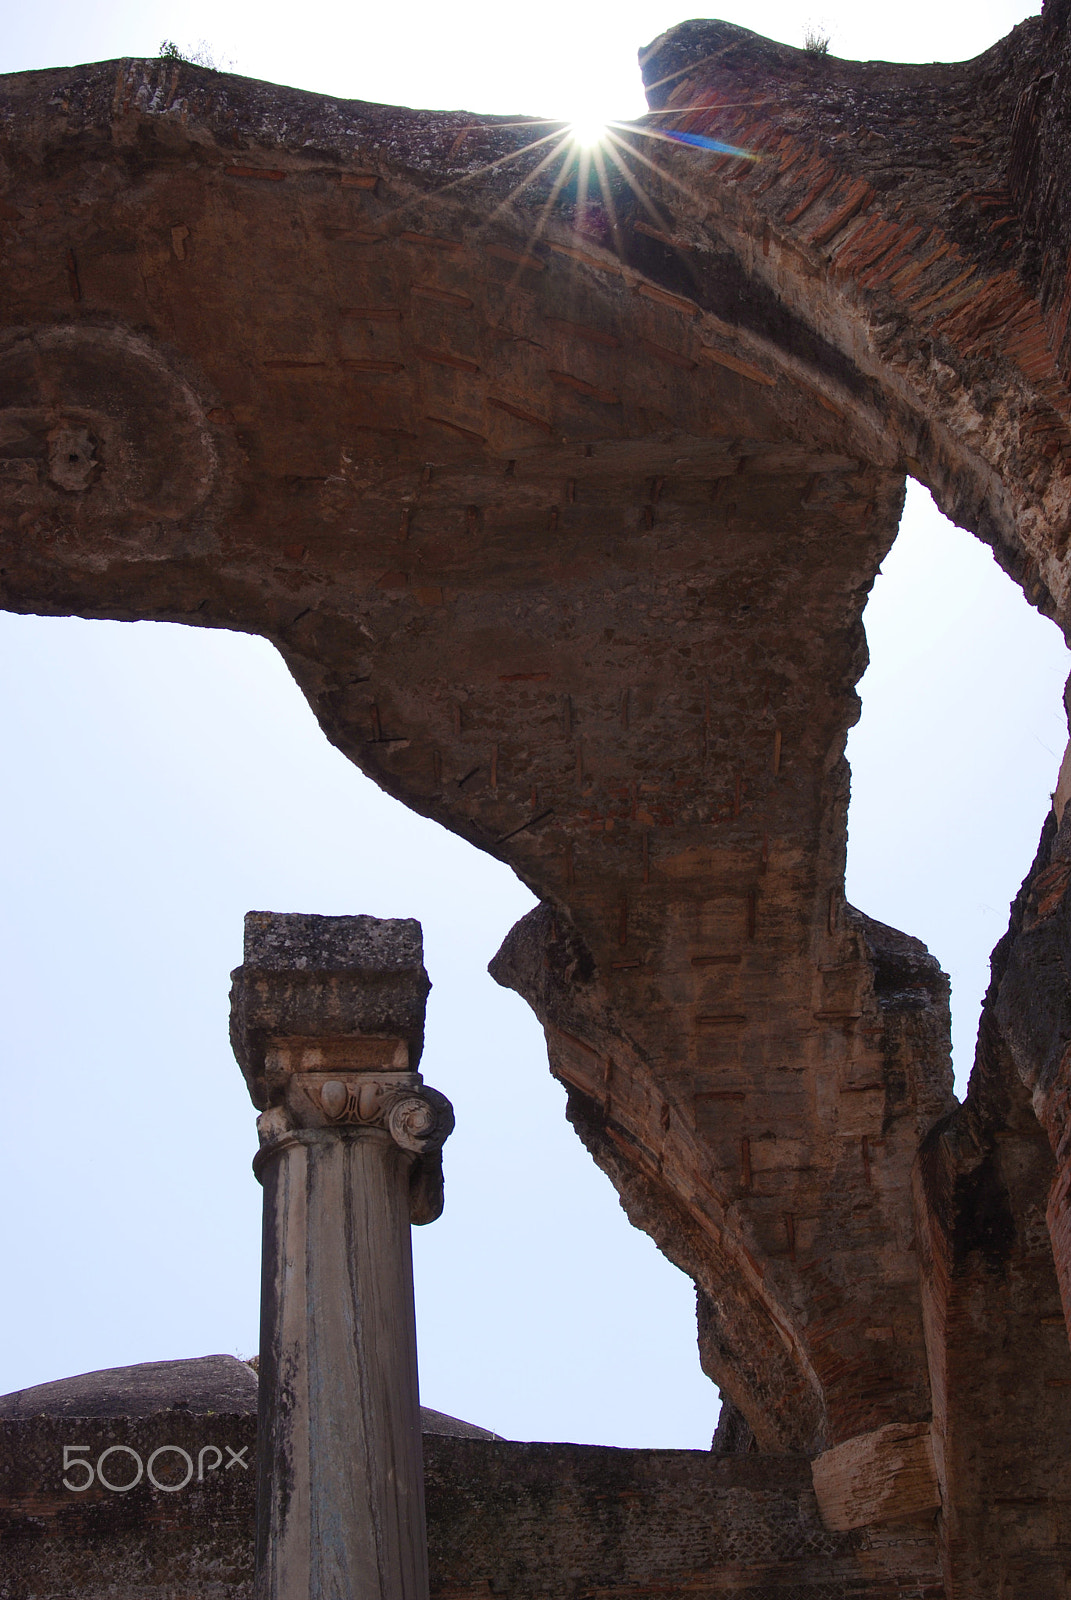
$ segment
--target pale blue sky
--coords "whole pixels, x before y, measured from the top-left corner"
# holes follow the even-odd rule
[[[231,60],[240,73],[328,94],[428,107],[458,107],[492,113],[524,112],[573,118],[637,116],[644,109],[635,53],[666,28],[693,15],[716,15],[793,45],[801,45],[808,26],[830,34],[832,53],[856,59],[955,60],[977,55],[1038,7],[1001,0],[901,0],[897,5],[861,5],[852,0],[798,5],[786,0],[754,0],[708,12],[669,0],[540,0],[538,5],[504,6],[500,0],[421,0],[398,6],[340,6],[336,0],[306,0],[299,10],[288,0],[50,0],[47,6],[9,8],[0,45],[0,69],[9,71],[155,52],[163,36],[189,48],[206,39],[218,58]]]

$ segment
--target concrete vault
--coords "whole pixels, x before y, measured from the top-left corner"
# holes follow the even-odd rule
[[[811,57],[718,22],[684,23],[644,52],[653,127],[731,144],[747,157],[627,134],[600,186],[538,125],[340,102],[168,62],[119,62],[10,77],[0,83],[0,599],[11,611],[173,621],[258,632],[278,646],[329,738],[391,794],[510,864],[543,902],[508,938],[492,969],[538,1012],[578,1133],[618,1187],[629,1214],[698,1284],[701,1359],[729,1402],[723,1443],[812,1458],[826,1524],[932,1554],[931,1584],[827,1592],[1057,1595],[1071,1579],[1071,1364],[1061,1305],[1071,1308],[1067,1087],[1070,846],[1061,791],[996,964],[969,1102],[952,1097],[946,978],[922,946],[844,904],[848,732],[866,656],[860,613],[897,528],[906,473],[928,484],[945,513],[987,541],[1030,600],[1067,628],[1071,485],[1068,6],[1052,3],[985,55],[965,65],[897,66]]]

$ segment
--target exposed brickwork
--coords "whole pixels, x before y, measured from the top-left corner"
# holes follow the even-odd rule
[[[881,1533],[830,1534],[818,1520],[806,1461],[754,1455],[718,1458],[695,1452],[614,1450],[572,1445],[499,1443],[424,1436],[432,1600],[532,1600],[661,1595],[670,1600],[707,1593],[757,1600],[926,1600],[939,1592],[932,1537],[924,1523],[900,1525],[894,1543]],[[121,1592],[127,1600],[180,1600],[193,1593],[214,1600],[249,1600],[252,1590],[254,1503],[252,1474],[220,1468],[175,1493],[154,1489],[144,1480],[127,1494],[92,1486],[83,1496],[61,1487],[63,1444],[82,1443],[93,1463],[107,1446],[126,1445],[146,1461],[161,1443],[178,1444],[194,1461],[209,1442],[256,1451],[253,1417],[194,1417],[166,1413],[133,1421],[121,1419],[0,1421],[0,1595],[5,1600],[102,1600]],[[159,1457],[154,1470],[161,1482],[177,1482],[186,1471],[180,1456]],[[120,1453],[105,1461],[105,1472],[118,1484],[136,1471],[133,1459]]]
[[[1071,88],[1066,6],[1053,4],[973,63],[914,67],[814,58],[718,23],[684,24],[645,54],[655,124],[730,141],[749,159],[658,143],[656,168],[632,138],[646,202],[621,180],[596,204],[523,151],[531,131],[491,120],[345,104],[180,66],[127,62],[8,79],[0,89],[0,277],[7,328],[0,351],[0,568],[7,607],[247,628],[276,642],[332,740],[388,791],[510,863],[544,902],[507,940],[494,969],[537,1009],[574,1123],[639,1223],[698,1283],[702,1358],[763,1452],[814,1452],[890,1425],[934,1428],[945,1580],[957,1596],[1058,1590],[1066,1551],[1049,1523],[1065,1492],[1064,1343],[1035,1361],[1035,1307],[1071,1297],[1064,845],[1047,841],[998,968],[971,1101],[961,1113],[951,1097],[946,984],[922,947],[845,907],[846,732],[858,713],[862,605],[895,532],[905,471],[927,481],[946,512],[987,540],[1033,601],[1066,623],[1071,512],[1071,210],[1065,115]],[[1031,1093],[1055,1166],[1016,1087]],[[1027,1447],[1026,1494],[1007,1490]]]
[[[896,414],[905,468],[926,481],[948,514],[987,538],[1036,603],[1064,605],[1071,452],[1068,376],[1071,272],[1064,235],[1050,223],[1067,156],[1059,110],[1069,93],[1064,10],[1052,5],[973,63],[924,67],[840,62],[791,50],[722,24],[690,23],[655,41],[644,70],[665,125],[705,133],[755,151],[757,163],[721,158],[712,180],[690,155],[672,164],[690,179],[688,199],[675,203],[711,234],[762,240],[752,268],[796,311],[806,304],[827,339],[852,353],[883,390],[878,406]]]
[[[59,502],[33,433],[10,504],[4,574],[7,604],[187,618],[258,629],[279,644],[331,737],[391,791],[506,859],[569,918],[591,964],[591,984],[567,983],[550,1055],[635,1211],[704,1289],[704,1360],[768,1447],[813,1448],[890,1421],[925,1420],[930,1404],[906,1198],[916,1140],[950,1101],[947,1042],[911,1061],[907,1094],[887,1092],[881,1013],[863,940],[841,910],[847,784],[842,752],[863,659],[859,612],[900,513],[900,480],[867,460],[887,448],[785,381],[724,322],[558,220],[533,247],[529,220],[504,217],[490,237],[468,189],[428,196],[388,154],[401,130],[430,169],[457,120],[350,108],[192,72],[187,90],[143,72],[157,109],[111,121],[138,72],[124,66],[15,82],[10,105],[66,148],[72,119],[122,173],[118,211],[110,179],[87,206],[84,167],[63,157],[46,182],[59,219],[33,256],[71,247],[80,263],[79,321],[9,345],[10,384],[69,383],[73,427],[120,372],[141,405],[93,422],[104,470]],[[51,292],[17,235],[6,265],[19,317],[42,323]],[[189,377],[115,323],[137,325],[190,352]],[[40,168],[15,159],[17,209],[36,215]],[[104,562],[61,533],[71,514],[108,542]],[[169,409],[190,419],[167,437],[167,474],[142,483],[143,463],[160,457]],[[341,186],[375,166],[376,188]],[[553,1012],[516,972],[548,1024]],[[345,144],[346,159],[305,154]]]

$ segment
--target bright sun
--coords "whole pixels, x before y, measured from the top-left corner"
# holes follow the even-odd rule
[[[606,123],[593,117],[585,117],[572,120],[569,130],[572,138],[577,145],[583,149],[592,149],[604,140],[607,130]]]

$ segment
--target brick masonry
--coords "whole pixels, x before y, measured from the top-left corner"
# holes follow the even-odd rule
[[[511,1442],[424,1432],[432,1600],[475,1600],[489,1595],[516,1599],[704,1595],[846,1600],[850,1597],[920,1599],[938,1592],[932,1519],[900,1525],[895,1543],[875,1532],[840,1535],[826,1531],[817,1515],[807,1460]],[[0,1595],[5,1600],[59,1600],[74,1593],[88,1600],[123,1594],[127,1600],[247,1600],[252,1591],[254,1475],[239,1463],[255,1459],[256,1423],[246,1396],[241,1412],[192,1411],[187,1404],[141,1416],[38,1416],[0,1422]],[[92,1466],[93,1486],[79,1493],[87,1471],[63,1466],[65,1445]],[[151,1462],[157,1488],[145,1477],[126,1493],[121,1489]],[[430,1414],[425,1427],[449,1427],[453,1421]],[[234,1393],[222,1392],[220,1405],[236,1404]],[[100,1486],[98,1462],[106,1478],[116,1489]]]
[[[859,617],[898,522],[905,473],[927,483],[946,513],[985,540],[1031,601],[1066,626],[1070,619],[1071,44],[1066,0],[1055,0],[974,63],[903,66],[809,56],[720,23],[684,23],[644,52],[654,129],[729,142],[744,156],[628,137],[644,200],[621,179],[595,204],[535,165],[529,129],[491,119],[348,104],[172,63],[125,61],[13,77],[0,84],[0,406],[0,584],[10,609],[251,629],[277,644],[330,739],[388,792],[510,864],[543,902],[508,938],[493,967],[535,1007],[577,1131],[617,1185],[629,1213],[697,1283],[701,1358],[766,1460],[815,1455],[888,1427],[932,1430],[943,1580],[955,1597],[1058,1593],[1069,1582],[1071,1359],[1060,1305],[1071,1306],[1067,853],[1058,806],[998,960],[967,1106],[956,1106],[949,1073],[947,982],[923,946],[843,904],[848,776],[842,753],[866,656]]]

